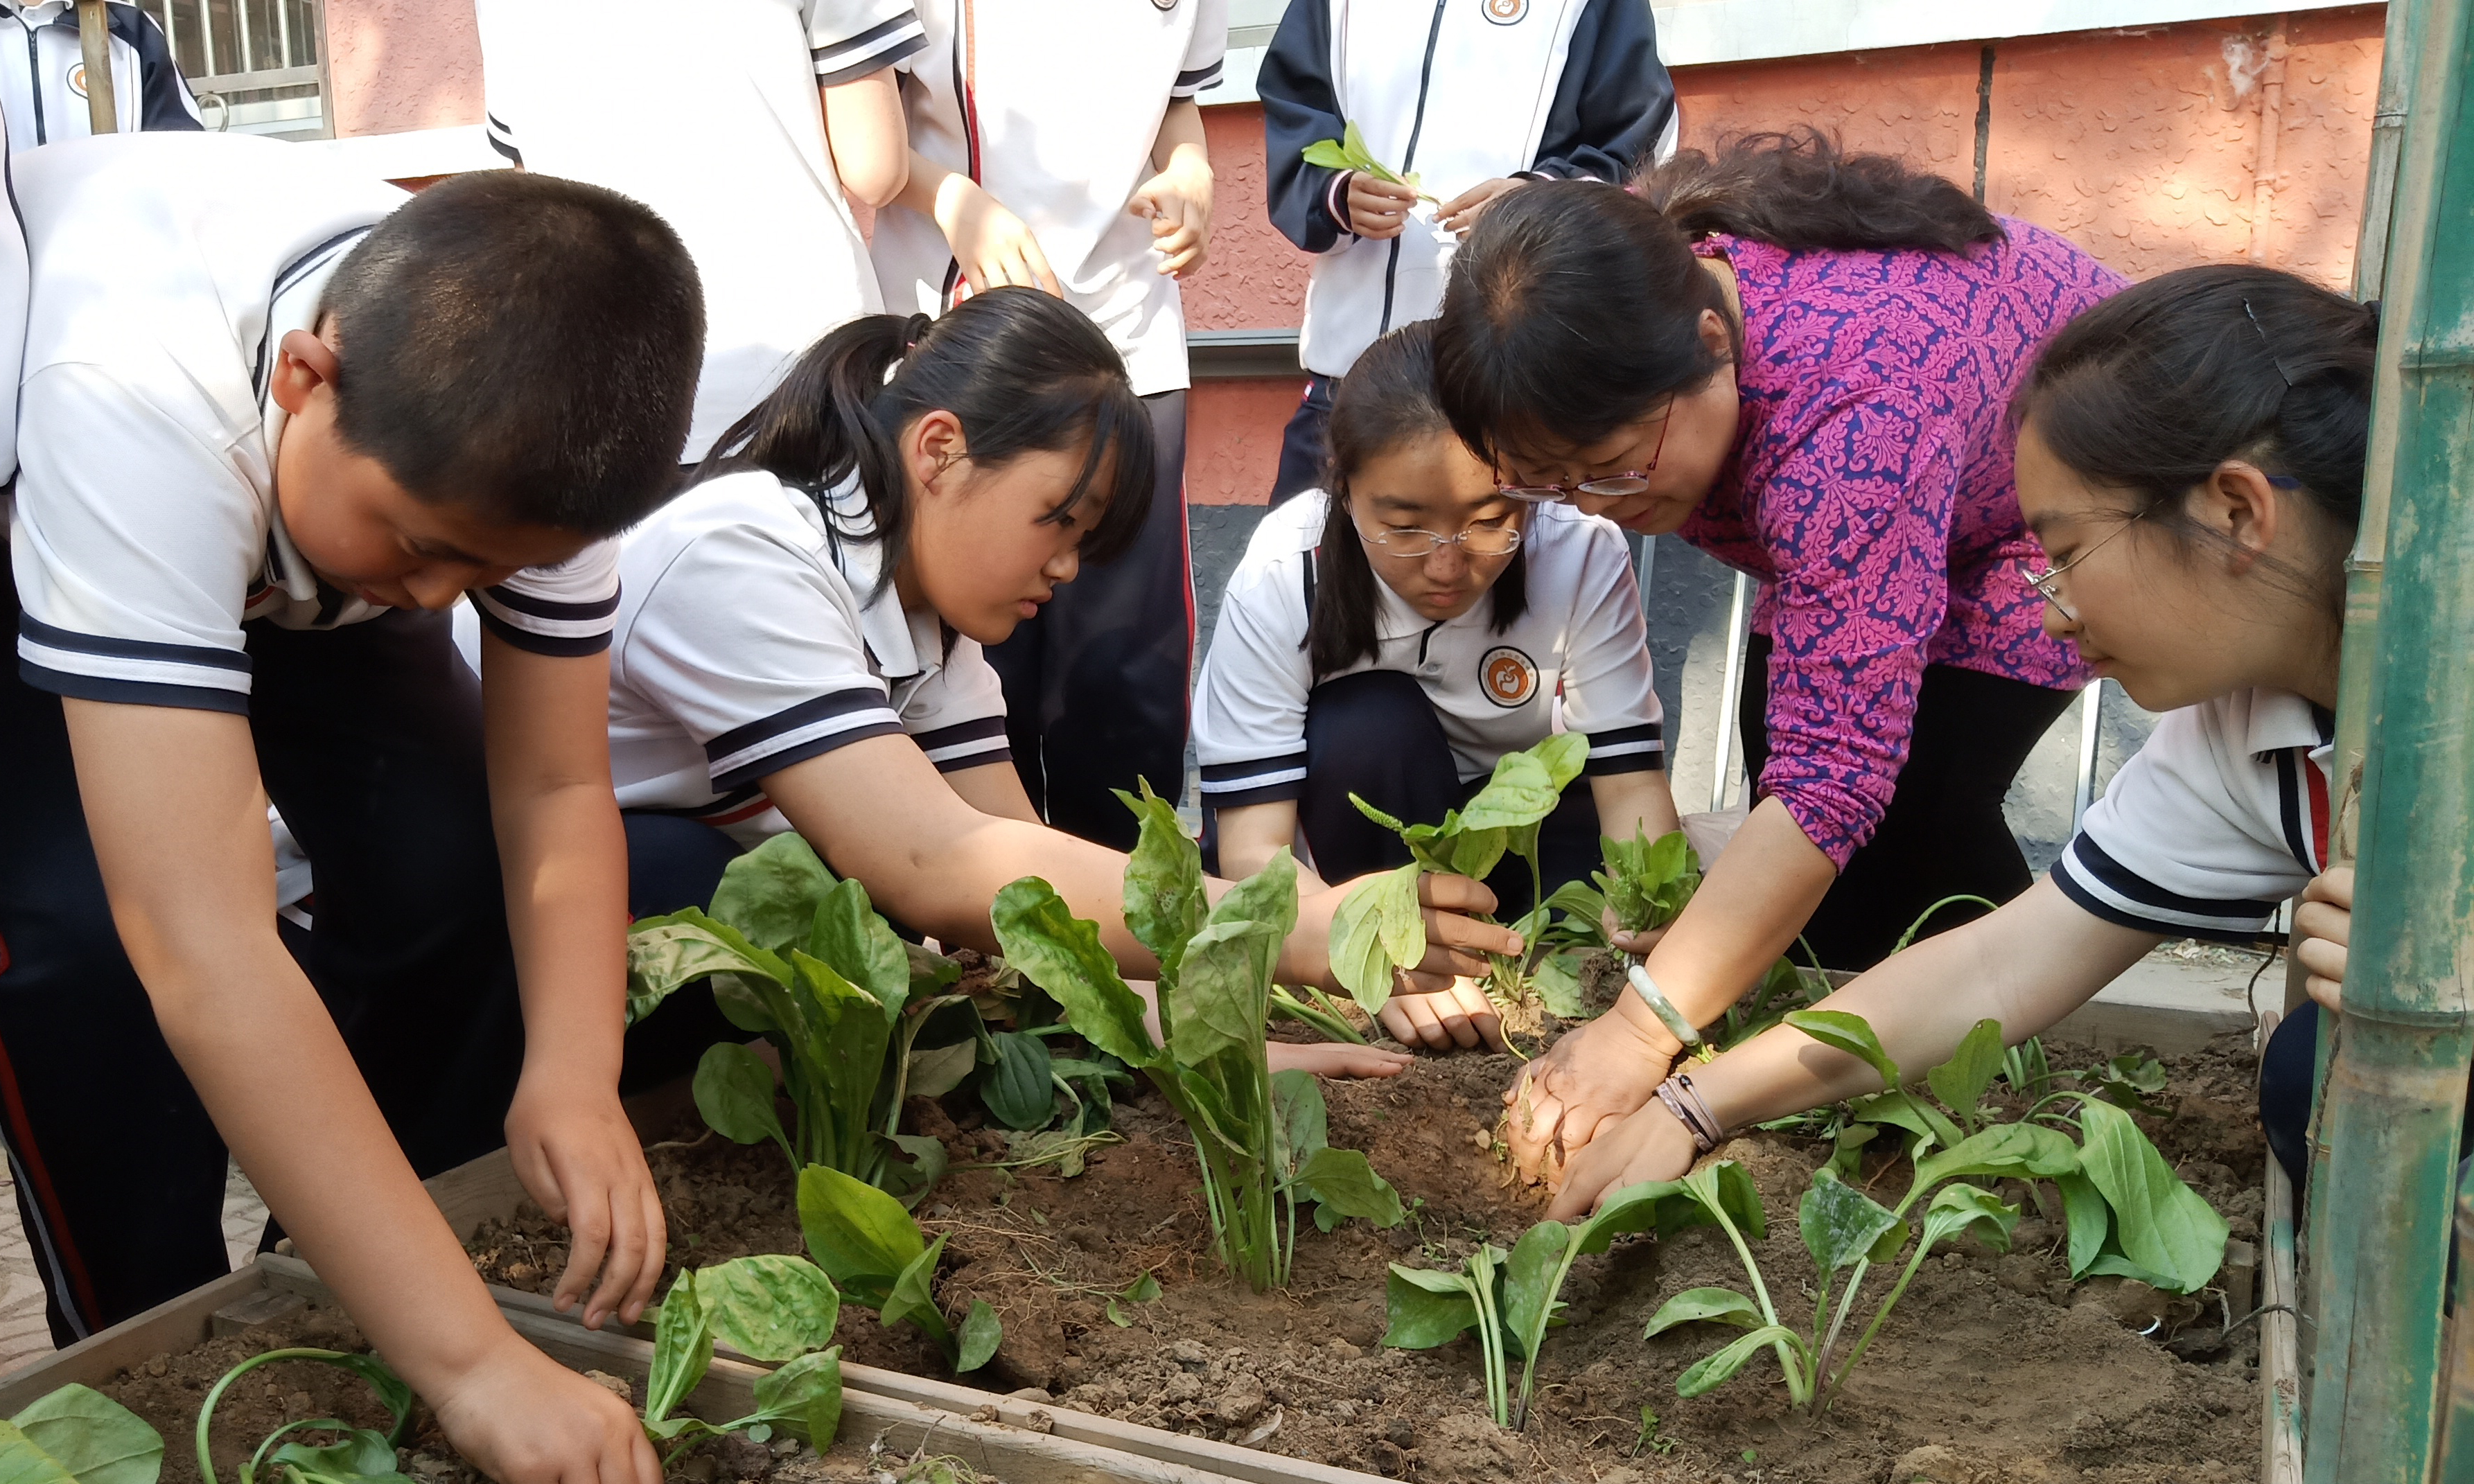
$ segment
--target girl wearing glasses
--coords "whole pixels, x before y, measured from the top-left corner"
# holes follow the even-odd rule
[[[2376,322],[2364,306],[2287,275],[2244,265],[2184,269],[2140,285],[2081,315],[2045,349],[2016,401],[2018,491],[2025,521],[2053,562],[2025,575],[2043,596],[2045,631],[2164,716],[2147,744],[2118,774],[2050,876],[1991,915],[1913,946],[1832,995],[1824,1007],[1864,1015],[1901,1066],[1938,1065],[1977,1019],[1995,1018],[2012,1043],[2049,1028],[2167,937],[2250,941],[2280,899],[2304,892],[2295,934],[2314,997],[2333,1007],[2341,989],[2352,874],[2323,872],[2333,790],[2326,773],[2341,630],[2342,561],[2353,539],[2362,492]],[[1562,1110],[1568,1140],[1578,1113],[1605,1119],[1566,1170],[1557,1214],[1589,1209],[1605,1190],[1680,1173],[1728,1131],[1880,1088],[1865,1065],[1783,1027],[1734,1049],[1669,1087],[1681,1113],[1649,1096],[1663,1059],[1636,1048],[1632,1095]],[[2261,1097],[2271,1148],[2297,1178],[2316,1013],[2309,1007],[2281,1025],[2264,1062]]]
[[[1419,323],[1377,339],[1338,386],[1330,415],[1327,491],[1307,491],[1266,515],[1229,584],[1200,684],[1194,724],[1205,807],[1214,816],[1220,869],[1243,875],[1301,836],[1322,879],[1337,880],[1407,862],[1406,849],[1349,803],[1352,793],[1403,821],[1436,823],[1479,787],[1504,754],[1533,746],[1560,727],[1589,736],[1588,789],[1573,788],[1540,831],[1545,881],[1582,879],[1598,861],[1600,834],[1658,836],[1676,828],[1641,609],[1626,544],[1613,524],[1563,506],[1533,506],[1506,497],[1447,424],[1434,395],[1431,324]],[[1474,1046],[1495,1024],[1483,993],[1466,984],[1440,994],[1395,996],[1381,1017],[1398,1041]],[[1530,907],[1527,869],[1509,857],[1490,882],[1509,917]]]

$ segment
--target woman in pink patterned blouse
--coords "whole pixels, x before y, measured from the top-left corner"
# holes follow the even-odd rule
[[[2038,551],[2020,515],[2005,410],[2041,342],[2123,281],[2052,233],[1992,216],[1954,184],[1882,156],[1847,156],[1806,130],[1678,156],[1630,189],[1562,182],[1507,193],[1482,219],[1457,256],[1436,335],[1439,382],[1454,425],[1512,487],[1577,502],[1639,533],[1676,534],[1763,583],[1751,652],[1769,677],[1765,694],[1744,698],[1744,743],[1759,801],[1682,919],[1647,950],[1648,987],[1527,1069],[1513,1148],[1532,1171],[1642,1103],[1683,1046],[1674,1027],[1712,1021],[1804,931],[1831,968],[1869,968],[1926,905],[1957,892],[2008,900],[2030,881],[2000,804],[2020,765],[2084,680],[2070,647],[2041,634],[2042,604],[2015,567]]]

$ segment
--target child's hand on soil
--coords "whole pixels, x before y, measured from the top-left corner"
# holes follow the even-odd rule
[[[1404,1045],[1423,1045],[1432,1050],[1473,1049],[1482,1043],[1496,1051],[1507,1050],[1499,1013],[1478,985],[1465,977],[1442,992],[1426,993],[1395,993],[1383,1006],[1377,1019],[1388,1034]]]
[[[2354,884],[2354,868],[2339,866],[2313,879],[2302,895],[2293,917],[2294,956],[2307,971],[2306,990],[2312,999],[2332,1013],[2341,1010],[2341,985],[2346,964]]]
[[[1182,280],[1205,261],[1211,222],[1214,177],[1197,151],[1178,150],[1168,167],[1144,182],[1129,202],[1128,214],[1150,219],[1154,250],[1163,256],[1157,272]]]
[[[1403,183],[1385,181],[1356,170],[1348,175],[1345,194],[1349,231],[1355,236],[1370,240],[1388,240],[1398,236],[1406,225],[1407,215],[1418,200],[1415,189]]]
[[[1405,1053],[1342,1042],[1318,1042],[1304,1043],[1271,1041],[1266,1044],[1267,1061],[1273,1072],[1298,1068],[1319,1077],[1355,1079],[1392,1077],[1413,1065],[1414,1058]]]
[[[1644,1182],[1678,1180],[1691,1168],[1696,1155],[1691,1136],[1661,1104],[1651,1102],[1611,1127],[1606,1128],[1570,1161],[1546,1219],[1574,1223],[1595,1210],[1605,1195]]]
[[[429,1388],[424,1394],[449,1439],[464,1456],[498,1484],[663,1484],[663,1471],[635,1412],[623,1399],[552,1360],[501,1326],[503,1337],[446,1386]]]
[[[1442,203],[1437,209],[1438,225],[1463,238],[1486,206],[1498,197],[1525,182],[1508,178],[1490,179]]]
[[[511,1158],[522,1185],[549,1217],[570,1227],[570,1258],[554,1291],[553,1303],[562,1313],[583,1299],[586,1327],[597,1328],[614,1313],[633,1324],[650,1301],[667,1255],[665,1216],[639,1141],[613,1087],[578,1089],[528,1074],[520,1083],[506,1124]]]
[[[1625,993],[1613,1009],[1563,1037],[1547,1054],[1528,1064],[1503,1098],[1507,1107],[1506,1138],[1515,1165],[1528,1178],[1561,1185],[1566,1165],[1602,1132],[1646,1104],[1683,1048],[1633,995]]]

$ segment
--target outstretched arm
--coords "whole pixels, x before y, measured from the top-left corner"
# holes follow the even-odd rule
[[[910,158],[907,126],[895,70],[888,65],[850,82],[820,84],[820,102],[828,145],[836,173],[845,192],[873,208],[881,208],[896,201],[908,180]]]
[[[2058,1022],[2162,941],[2161,935],[2106,922],[2078,907],[2049,877],[1993,914],[1908,947],[1827,998],[1817,1008],[1861,1015],[1903,1072],[1916,1077],[1948,1059],[1977,1020],[2000,1022],[2005,1042],[2016,1044]],[[1738,1128],[1881,1089],[1881,1077],[1860,1059],[1826,1046],[1791,1027],[1780,1026],[1691,1071],[1692,1083],[1724,1128]],[[1679,1178],[1693,1162],[1692,1140],[1661,1104],[1652,1100],[1573,1158],[1550,1215],[1563,1220],[1593,1209],[1603,1194],[1644,1180]]]

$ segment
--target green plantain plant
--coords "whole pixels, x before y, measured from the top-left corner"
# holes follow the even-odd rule
[[[1549,945],[1543,932],[1552,911],[1542,881],[1539,843],[1540,826],[1559,804],[1563,789],[1580,776],[1589,752],[1586,736],[1568,732],[1552,734],[1528,750],[1503,754],[1488,783],[1461,809],[1447,812],[1441,824],[1406,825],[1352,795],[1352,802],[1363,815],[1397,834],[1412,853],[1411,863],[1363,883],[1341,904],[1332,928],[1332,960],[1336,978],[1370,1016],[1380,1010],[1392,993],[1397,970],[1417,965],[1424,956],[1426,942],[1418,888],[1421,874],[1435,872],[1484,879],[1508,852],[1527,862],[1533,885],[1532,910],[1511,925],[1527,946],[1520,956],[1490,955],[1489,993],[1500,1003],[1518,1003],[1527,993],[1531,975]]]
[[[842,1403],[840,1349],[831,1345],[841,1297],[825,1272],[802,1257],[763,1254],[679,1274],[655,1315],[655,1338],[643,1409],[643,1428],[653,1443],[675,1445],[664,1459],[666,1466],[700,1438],[738,1432],[763,1443],[779,1431],[824,1449],[837,1435]],[[713,1361],[716,1341],[751,1359],[778,1366],[754,1383],[755,1413],[719,1425],[674,1412],[702,1379]]]
[[[1286,1283],[1298,1204],[1306,1199],[1344,1214],[1398,1213],[1397,1198],[1356,1152],[1323,1148],[1297,1156],[1265,1058],[1266,1028],[1278,952],[1295,924],[1298,903],[1295,864],[1286,849],[1212,906],[1206,901],[1198,848],[1184,833],[1172,807],[1144,785],[1140,798],[1119,793],[1141,823],[1125,876],[1124,912],[1128,927],[1158,959],[1156,1041],[1145,1025],[1145,1004],[1122,979],[1093,922],[1076,918],[1047,881],[1028,876],[1001,890],[992,908],[992,923],[1008,961],[1059,1002],[1076,1032],[1094,1047],[1150,1078],[1195,1137],[1215,1240],[1222,1261],[1258,1291]]]
[[[1394,172],[1372,156],[1358,127],[1352,122],[1345,124],[1342,140],[1322,139],[1307,145],[1299,154],[1306,163],[1326,168],[1362,173],[1384,182],[1408,185],[1414,193],[1420,182],[1417,173],[1400,174]],[[1437,203],[1437,198],[1419,191],[1418,199]]]
[[[1785,1021],[1819,1041],[1865,1060],[1882,1076],[1886,1090],[1852,1104],[1831,1159],[1816,1170],[1798,1208],[1799,1230],[1816,1272],[1810,1325],[1803,1330],[1785,1325],[1743,1235],[1761,1236],[1759,1224],[1706,1193],[1703,1170],[1668,1185],[1693,1193],[1732,1241],[1753,1292],[1700,1287],[1674,1296],[1649,1321],[1648,1336],[1686,1323],[1720,1323],[1748,1331],[1688,1368],[1677,1381],[1680,1396],[1694,1397],[1725,1383],[1765,1348],[1778,1355],[1792,1403],[1817,1415],[1828,1408],[1932,1250],[1967,1232],[2003,1251],[2021,1213],[1969,1179],[2053,1181],[2066,1213],[2073,1279],[2114,1273],[2184,1294],[2205,1286],[2220,1265],[2227,1233],[2223,1219],[2173,1173],[2129,1114],[2089,1092],[2050,1093],[2018,1121],[2006,1122],[1981,1100],[2004,1065],[2001,1028],[1990,1018],[1977,1023],[1949,1061],[1926,1074],[1929,1099],[1912,1090],[1863,1017],[1844,1011],[1796,1011]],[[1886,1208],[1852,1185],[1864,1146],[1886,1129],[1903,1134],[1912,1177],[1899,1204]],[[1838,1349],[1872,1266],[1893,1262],[1904,1250],[1909,1260],[1841,1360]]]
[[[208,1444],[213,1414],[225,1393],[243,1376],[266,1364],[281,1361],[306,1361],[344,1370],[360,1376],[377,1395],[391,1416],[387,1432],[358,1427],[336,1418],[305,1419],[285,1424],[267,1436],[239,1470],[240,1484],[257,1484],[262,1478],[281,1484],[413,1484],[398,1471],[398,1450],[408,1431],[414,1398],[411,1388],[375,1355],[304,1348],[288,1348],[267,1352],[241,1361],[214,1383],[201,1404],[194,1434],[196,1459],[204,1484],[217,1484]],[[312,1430],[341,1432],[339,1440],[324,1444],[286,1440],[290,1434]]]
[[[931,1244],[899,1200],[842,1172],[819,1164],[802,1171],[798,1186],[798,1206],[803,1234],[812,1257],[845,1297],[878,1312],[885,1326],[910,1321],[937,1344],[958,1374],[978,1369],[993,1355],[1001,1342],[1001,1324],[985,1301],[973,1301],[958,1336],[934,1299],[933,1283],[946,1239],[942,1234]]]
[[[0,1424],[0,1475],[15,1484],[157,1484],[165,1448],[159,1434],[133,1412],[90,1387],[73,1383],[45,1394]]]

